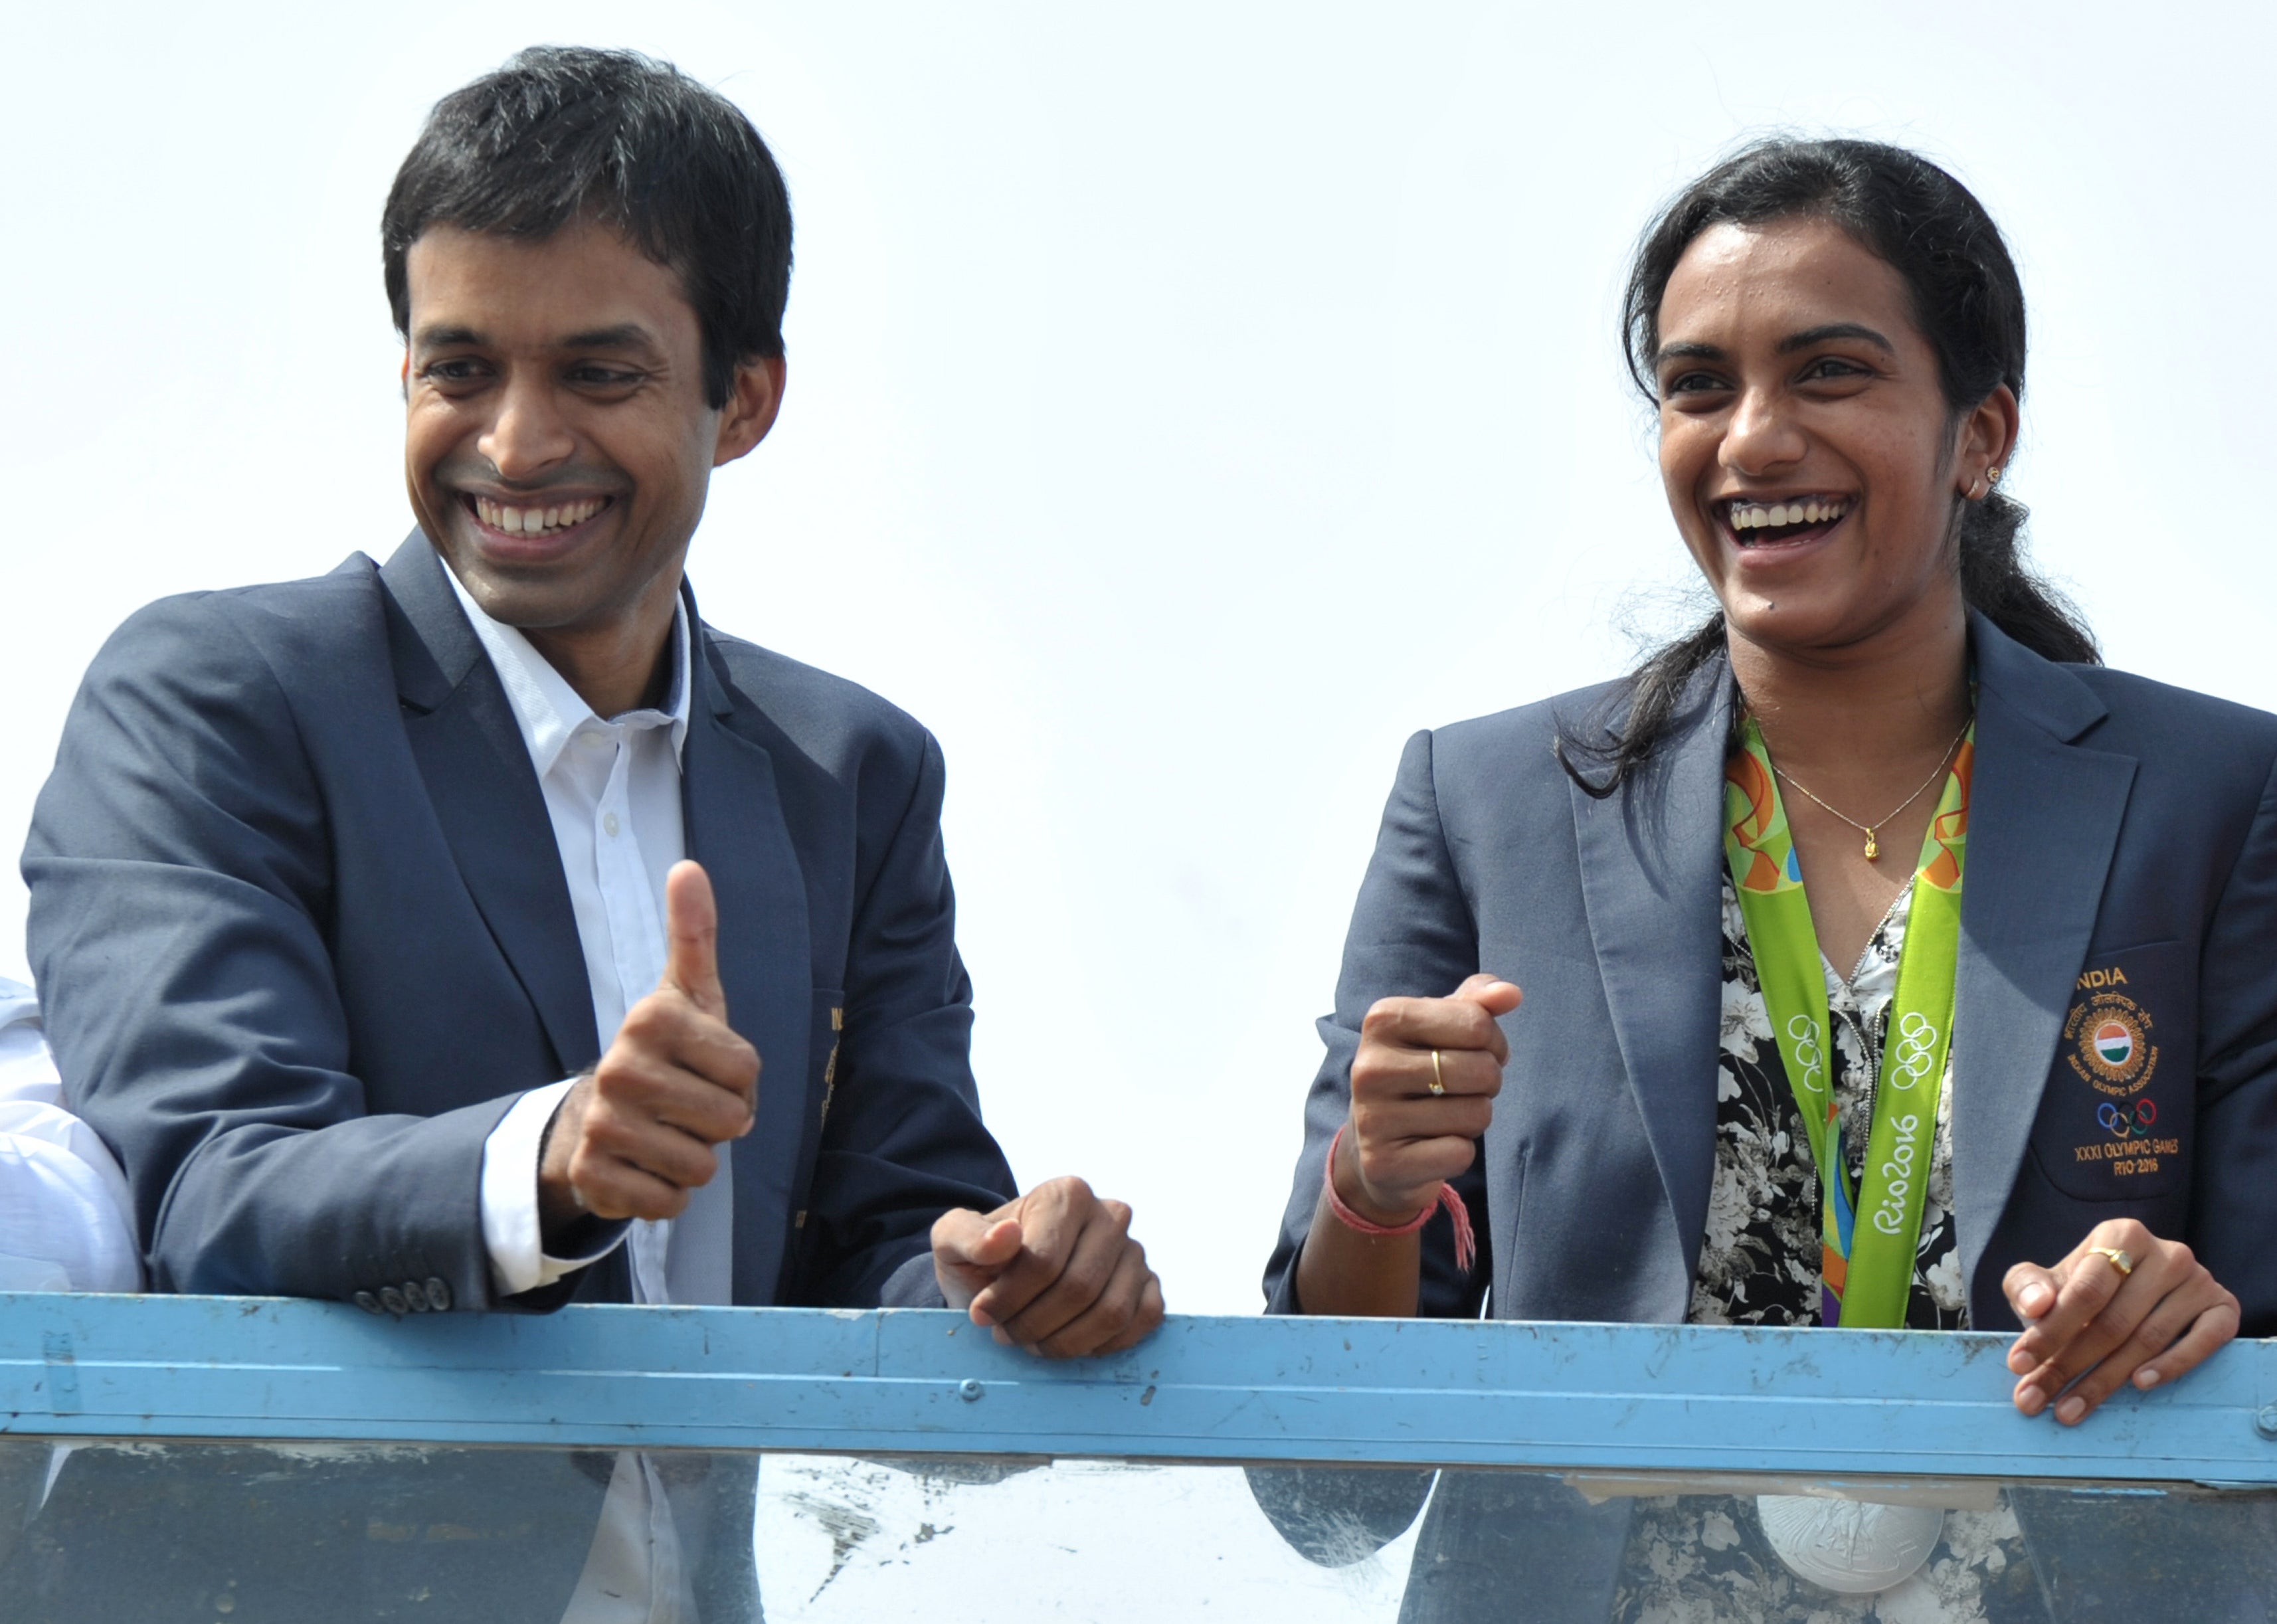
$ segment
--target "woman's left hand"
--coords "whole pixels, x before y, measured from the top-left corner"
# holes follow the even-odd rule
[[[2214,1279],[2185,1244],[2159,1239],[2136,1219],[2099,1224],[2071,1254],[2052,1268],[2021,1262],[2004,1279],[2006,1297],[2028,1328],[2009,1351],[2008,1368],[2022,1376],[2013,1397],[2026,1415],[2037,1415],[2053,1403],[2058,1422],[2075,1425],[2127,1381],[2144,1391],[2191,1370],[2237,1334],[2242,1317],[2238,1299]],[[2131,1264],[2131,1273],[2122,1270],[2108,1252],[2120,1251]]]

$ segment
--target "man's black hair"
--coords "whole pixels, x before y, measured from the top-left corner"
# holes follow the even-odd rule
[[[743,113],[727,100],[666,65],[630,51],[537,46],[438,103],[399,171],[381,222],[385,284],[397,330],[408,337],[407,250],[423,232],[438,225],[542,240],[583,216],[600,220],[681,278],[702,332],[704,396],[715,410],[726,405],[738,363],[783,354],[781,328],[791,266],[792,223],[787,189],[772,154]]]

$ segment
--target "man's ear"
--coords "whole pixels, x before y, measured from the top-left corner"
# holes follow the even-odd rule
[[[721,413],[717,434],[713,467],[718,467],[742,457],[757,446],[771,429],[780,408],[787,377],[786,360],[781,355],[746,362],[737,367],[732,384],[730,397]]]

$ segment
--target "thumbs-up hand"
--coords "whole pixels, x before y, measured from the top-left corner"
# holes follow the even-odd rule
[[[717,965],[717,911],[710,882],[700,865],[684,860],[673,867],[666,881],[667,964],[657,989],[631,1008],[607,1053],[565,1096],[548,1130],[539,1167],[540,1224],[549,1240],[588,1214],[607,1220],[674,1217],[684,1210],[689,1191],[707,1184],[718,1170],[715,1145],[742,1136],[752,1125],[760,1057],[730,1026]]]

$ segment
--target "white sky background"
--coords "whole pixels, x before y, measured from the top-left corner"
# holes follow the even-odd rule
[[[1405,735],[1615,674],[1636,614],[1662,627],[1687,576],[1611,331],[1624,255],[1655,204],[1740,134],[1770,126],[1867,133],[1928,149],[1978,188],[2020,255],[2035,328],[2024,449],[2008,487],[2033,506],[2038,554],[2088,607],[2115,664],[2273,708],[2277,579],[2258,504],[2277,415],[2258,363],[2273,248],[2267,72],[2277,29],[2266,7],[1519,5],[593,4],[432,7],[54,6],[11,12],[5,305],[13,314],[0,451],[10,501],[0,675],[19,742],[0,762],[0,830],[15,850],[80,671],[112,626],[158,594],[322,572],[357,548],[384,558],[405,531],[394,339],[379,282],[376,218],[391,175],[431,101],[530,42],[627,44],[672,58],[749,109],[788,172],[799,226],[785,416],[757,455],[718,478],[690,567],[709,620],[880,690],[934,728],[951,764],[948,829],[979,1010],[977,1061],[989,1116],[1024,1181],[1071,1170],[1132,1201],[1175,1310],[1249,1313],[1287,1184],[1347,915]],[[21,975],[21,891],[0,885],[0,971]]]

